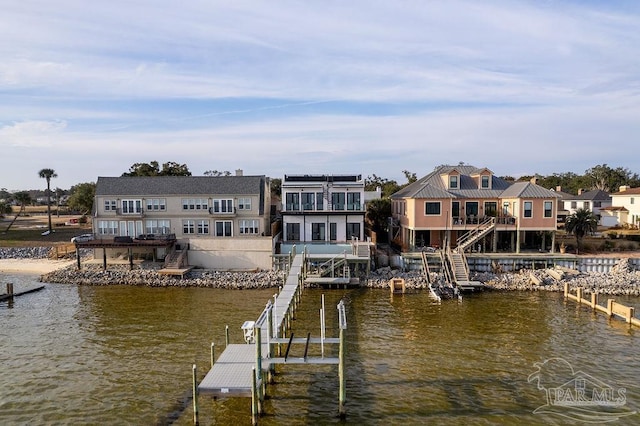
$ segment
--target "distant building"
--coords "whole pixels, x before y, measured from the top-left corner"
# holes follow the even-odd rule
[[[574,214],[579,209],[583,209],[591,211],[598,219],[600,225],[609,226],[602,222],[601,217],[601,209],[612,206],[612,199],[610,194],[602,190],[596,190],[586,191],[579,189],[577,195],[564,196],[562,200],[565,210],[567,210],[569,215]]]
[[[607,223],[607,226],[617,226],[615,225],[636,227],[640,226],[640,187],[636,188],[631,188],[628,186],[621,186],[618,192],[611,194],[612,202],[611,206],[601,210],[603,221]]]

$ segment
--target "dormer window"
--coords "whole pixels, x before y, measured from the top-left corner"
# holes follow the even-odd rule
[[[449,178],[449,188],[452,189],[458,189],[459,185],[458,176],[456,175],[450,175]]]
[[[486,175],[482,175],[484,176],[481,176],[481,188],[484,189],[489,189],[490,181],[490,176]]]

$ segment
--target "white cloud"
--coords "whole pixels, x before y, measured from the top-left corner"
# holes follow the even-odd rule
[[[67,126],[66,121],[28,121],[26,122],[18,122],[0,127],[0,145],[4,146],[27,147],[45,147],[51,145],[55,135],[59,134],[64,131]]]

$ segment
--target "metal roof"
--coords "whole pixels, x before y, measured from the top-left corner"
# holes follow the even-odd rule
[[[559,198],[558,193],[528,182],[521,182],[511,183],[492,174],[491,179],[491,189],[478,188],[477,180],[471,177],[490,170],[486,168],[479,168],[469,165],[459,165],[457,166],[440,166],[430,173],[392,195],[392,199],[411,198],[460,198],[465,199],[516,198],[520,197],[535,198]],[[460,172],[459,189],[448,189],[440,175],[451,173],[453,171]]]

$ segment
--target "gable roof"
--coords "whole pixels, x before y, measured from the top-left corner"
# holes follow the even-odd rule
[[[96,196],[158,196],[181,195],[263,195],[266,177],[262,176],[218,176],[214,177],[206,176],[142,176],[138,177],[98,177],[96,187]]]

